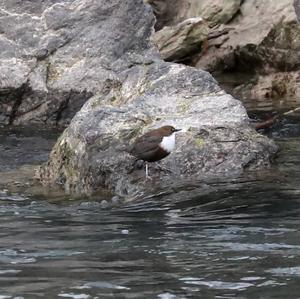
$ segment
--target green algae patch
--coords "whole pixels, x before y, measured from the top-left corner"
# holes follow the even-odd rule
[[[195,146],[196,144],[197,148],[202,149],[204,147],[205,143],[204,139],[202,138],[196,137],[194,140]]]
[[[190,109],[191,103],[185,102],[183,103],[179,103],[181,104],[177,105],[177,108],[178,112],[183,113],[185,113]]]

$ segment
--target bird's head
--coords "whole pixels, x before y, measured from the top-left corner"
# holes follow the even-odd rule
[[[181,129],[177,129],[172,126],[170,126],[166,125],[168,126],[164,126],[158,129],[160,130],[160,131],[163,136],[169,136],[176,132],[181,131]]]

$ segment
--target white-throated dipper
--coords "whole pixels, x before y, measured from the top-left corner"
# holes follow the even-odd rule
[[[131,147],[128,152],[139,160],[142,160],[146,162],[146,178],[148,178],[148,166],[147,162],[155,162],[160,160],[164,158],[169,155],[175,146],[175,133],[182,129],[176,129],[172,126],[164,126],[157,129],[152,130],[137,138]]]

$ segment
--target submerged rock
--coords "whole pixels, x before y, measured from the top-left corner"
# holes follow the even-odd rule
[[[105,68],[110,75],[104,82],[103,77],[106,73],[100,75],[98,88],[94,89],[95,95],[85,103],[81,110],[77,113],[52,150],[49,161],[39,169],[38,175],[44,184],[60,184],[67,192],[92,193],[102,187],[108,188],[120,197],[134,198],[156,194],[177,192],[186,188],[186,183],[194,179],[200,180],[209,177],[220,177],[236,175],[247,169],[269,166],[271,155],[277,150],[275,144],[267,138],[258,134],[250,125],[247,114],[240,102],[224,92],[209,73],[189,67],[162,61],[150,42],[153,24],[153,17],[148,7],[141,1],[135,1],[134,5],[129,1],[114,0],[114,11],[119,13],[110,15],[98,13],[107,3],[103,1],[80,1],[91,5],[85,7],[87,14],[97,8],[99,24],[96,28],[99,36],[103,37],[102,44],[109,46],[97,53],[98,70]],[[177,136],[176,151],[161,162],[162,166],[171,171],[166,172],[150,167],[150,175],[153,181],[146,181],[144,169],[136,169],[132,166],[134,159],[124,150],[138,136],[149,130],[167,124],[183,129]],[[107,34],[108,30],[119,33],[113,39]],[[83,81],[87,86],[89,81]],[[118,55],[107,55],[113,53]]]

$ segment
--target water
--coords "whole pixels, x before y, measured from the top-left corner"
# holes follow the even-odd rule
[[[274,98],[274,97],[255,98],[249,97],[249,93],[243,94],[243,92],[246,88],[247,91],[247,83],[255,82],[257,79],[257,75],[252,74],[238,73],[227,73],[225,74],[216,74],[214,76],[225,91],[231,94],[242,101],[248,112],[253,115],[262,114],[274,113],[275,112],[279,113],[283,113],[293,109],[299,107],[300,103],[299,99],[295,96]],[[300,115],[300,110],[290,116],[296,117],[299,121]]]
[[[2,148],[7,148],[6,158],[1,160],[0,189],[0,298],[156,298],[160,299],[189,298],[300,298],[300,288],[300,143],[300,123],[292,119],[283,121],[281,125],[268,132],[280,144],[281,152],[272,169],[235,180],[214,183],[218,188],[204,194],[194,195],[185,194],[181,199],[172,200],[172,196],[127,204],[115,203],[104,208],[99,197],[97,202],[86,199],[74,201],[67,197],[59,202],[44,200],[50,196],[47,192],[43,197],[32,193],[34,182],[23,183],[24,172],[30,174],[33,168],[25,166],[28,161],[37,164],[44,160],[57,135],[41,131],[34,136],[25,130],[2,132]],[[27,157],[23,163],[22,156]]]
[[[256,298],[299,298],[300,288],[300,250],[299,215],[300,211],[299,190],[287,188],[283,185],[278,188],[270,189],[260,185],[253,189],[245,188],[240,190],[215,193],[206,196],[173,203],[169,200],[162,202],[156,201],[102,209],[99,205],[90,203],[54,204],[26,199],[22,201],[16,201],[8,196],[3,198],[0,210],[1,239],[0,252],[0,295],[5,296],[32,298],[54,298],[58,297],[73,298],[188,298]]]

